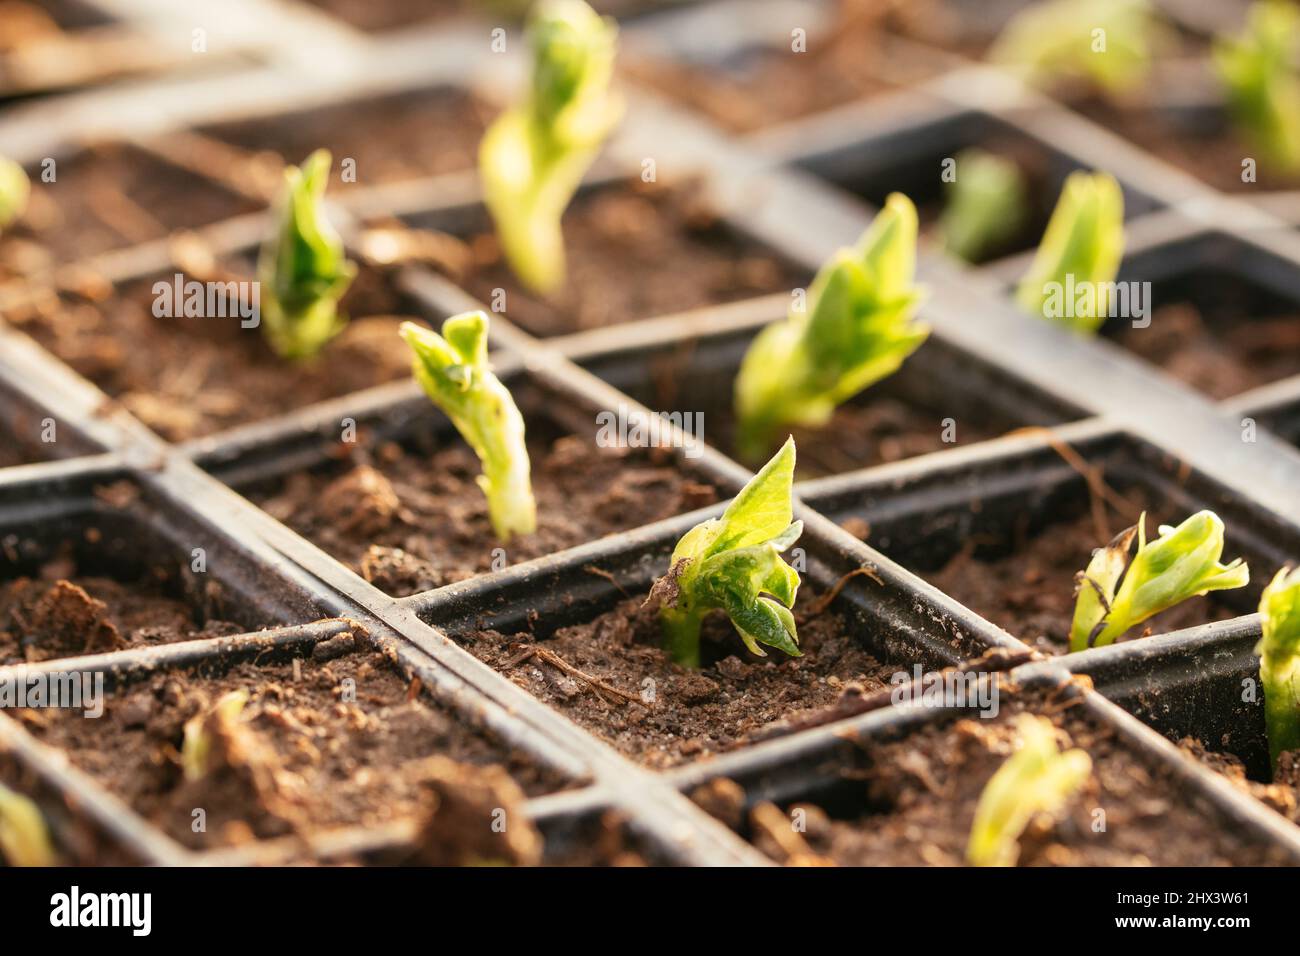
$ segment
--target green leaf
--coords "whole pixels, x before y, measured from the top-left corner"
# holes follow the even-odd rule
[[[442,334],[411,322],[403,323],[400,331],[413,353],[413,374],[431,401],[441,408],[478,457],[484,473],[477,479],[487,499],[489,517],[495,533],[504,542],[516,534],[529,534],[536,530],[536,508],[530,480],[530,462],[526,445],[524,421],[507,387],[491,372],[487,347],[489,319],[482,311],[453,316],[444,322]]]
[[[1109,294],[1121,262],[1124,245],[1122,189],[1110,174],[1078,172],[1068,176],[1030,269],[1017,289],[1017,301],[1026,311],[1063,324],[1081,333],[1095,333],[1110,310]],[[1088,293],[1087,297],[1078,296],[1076,292]]]
[[[955,157],[954,178],[948,186],[945,207],[939,224],[944,244],[950,253],[968,262],[977,263],[998,250],[1025,225],[1028,208],[1028,186],[1015,161],[976,147],[962,151]]]
[[[789,610],[795,602],[800,581],[798,572],[780,557],[802,534],[802,522],[792,520],[792,487],[795,458],[793,439],[788,442],[742,490],[721,517],[702,522],[684,535],[673,552],[668,575],[656,582],[650,599],[659,599],[667,646],[675,661],[684,666],[699,666],[699,629],[704,615],[714,609],[724,610],[751,652],[763,656],[760,645],[774,647],[792,656],[800,656],[794,619]]]
[[[35,802],[0,783],[0,861],[9,866],[22,867],[45,867],[57,865],[58,861],[43,815]]]
[[[1296,66],[1300,51],[1300,10],[1284,0],[1262,0],[1250,6],[1245,29],[1238,37],[1218,37],[1213,52],[1213,63],[1226,91],[1233,117],[1267,161],[1290,173],[1300,171],[1300,71]]]
[[[1272,765],[1276,770],[1281,753],[1300,749],[1300,571],[1284,568],[1279,570],[1262,595],[1259,607],[1263,636],[1256,649],[1260,659],[1260,673],[1265,699],[1265,716]]]
[[[263,332],[272,348],[284,359],[304,359],[316,355],[347,323],[336,307],[356,275],[356,265],[346,258],[343,242],[325,217],[322,202],[331,169],[331,157],[327,150],[316,150],[300,167],[286,169],[284,187],[275,207],[276,230],[263,244],[259,258],[258,275],[262,295],[261,316]]]
[[[0,156],[0,229],[8,228],[25,210],[30,196],[30,182],[22,166],[7,157]]]
[[[561,218],[604,141],[622,114],[621,102],[610,90],[616,51],[617,27],[613,20],[599,16],[583,0],[547,0],[537,6],[526,29],[533,60],[530,94],[523,103],[507,111],[490,127],[480,145],[479,166],[486,202],[495,222],[504,253],[520,281],[539,293],[551,293],[564,282],[565,260]]]
[[[1022,713],[1017,720],[1019,747],[990,778],[979,798],[967,846],[967,860],[973,866],[1014,866],[1019,856],[1019,838],[1036,815],[1057,815],[1090,777],[1092,764],[1087,753],[1079,749],[1059,752],[1054,728],[1050,720]]]
[[[1095,606],[1085,601],[1087,589],[1099,590],[1083,582],[1071,632],[1071,650],[1107,645],[1155,614],[1210,591],[1240,588],[1249,583],[1249,569],[1240,558],[1226,565],[1219,563],[1224,545],[1224,523],[1211,511],[1200,511],[1175,528],[1161,526],[1159,539],[1147,543],[1141,522],[1138,527],[1139,549],[1116,586],[1113,555],[1106,557],[1106,569],[1092,575],[1099,558],[1095,556],[1085,576],[1099,586],[1109,610],[1097,617]],[[1123,553],[1127,555],[1128,541],[1124,542]]]
[[[183,774],[187,780],[194,781],[201,779],[209,772],[215,733],[228,732],[240,719],[250,696],[247,690],[236,690],[223,695],[210,710],[200,712],[188,720],[184,726],[181,759]]]
[[[793,425],[824,426],[839,405],[894,371],[925,341],[930,329],[913,319],[921,297],[914,280],[918,217],[911,201],[894,193],[855,247],[838,251],[819,271],[808,293],[806,311],[792,309],[786,320],[766,327],[755,339],[742,362],[735,386],[735,402],[739,423],[737,443],[741,457],[753,461],[766,454],[781,431]]]

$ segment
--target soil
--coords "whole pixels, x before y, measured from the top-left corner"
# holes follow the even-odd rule
[[[80,294],[41,297],[8,311],[5,318],[107,393],[163,437],[174,442],[193,439],[410,375],[410,353],[396,330],[403,319],[420,319],[384,273],[363,266],[341,303],[342,312],[354,318],[317,358],[300,363],[288,363],[273,354],[258,328],[241,328],[238,310],[232,302],[226,310],[232,317],[154,317],[155,281],[173,282],[171,275],[131,282],[115,288],[93,285]],[[215,277],[222,281],[249,277],[243,268]],[[206,278],[186,269],[186,280]]]
[[[550,301],[529,293],[518,284],[502,257],[494,232],[487,228],[467,240],[473,257],[466,275],[451,276],[481,302],[492,303],[496,289],[505,289],[505,312],[512,321],[538,336],[551,336],[659,316],[800,287],[809,277],[727,227],[704,202],[695,186],[647,184],[636,181],[586,192],[574,200],[563,220],[568,259],[567,286]]]
[[[1111,103],[1093,99],[1076,106],[1092,120],[1215,188],[1227,192],[1244,192],[1294,189],[1300,186],[1300,175],[1270,169],[1256,147],[1250,145],[1231,129],[1226,120],[1197,127],[1178,121],[1169,114],[1153,108],[1122,108]],[[1247,157],[1257,158],[1256,181],[1252,183],[1242,182],[1242,160]]]
[[[1179,303],[1154,309],[1149,327],[1140,329],[1124,323],[1114,336],[1121,345],[1163,369],[1172,376],[1218,400],[1300,373],[1300,313],[1256,318],[1248,315],[1226,316],[1212,324],[1206,320],[1202,312],[1191,304]]]
[[[204,178],[154,158],[139,149],[119,143],[96,144],[57,162],[55,182],[43,182],[40,168],[28,170],[33,184],[28,205],[18,222],[0,235],[0,280],[40,273],[62,264],[164,237],[174,230],[195,228],[257,209],[257,205]]]
[[[677,469],[666,449],[599,448],[588,439],[574,435],[549,435],[534,429],[528,439],[539,530],[502,546],[491,530],[484,496],[476,481],[481,469],[475,454],[457,437],[444,447],[407,449],[392,443],[343,447],[344,462],[324,470],[295,472],[272,492],[251,495],[263,508],[390,595],[401,597],[462,580],[505,564],[522,562],[714,503],[719,497],[715,488]]]
[[[77,766],[179,842],[198,849],[353,825],[374,826],[451,811],[459,775],[470,795],[488,779],[491,792],[511,799],[553,791],[568,783],[521,754],[466,726],[419,694],[419,685],[402,678],[383,654],[358,649],[336,658],[338,637],[333,651],[296,662],[238,664],[221,677],[161,672],[108,698],[104,717],[91,722],[53,709],[16,711],[29,732],[66,753]],[[210,712],[215,701],[233,691],[248,691],[250,699],[234,724],[207,723],[211,748],[207,772],[197,780],[186,780],[179,759],[187,720]],[[451,832],[442,852],[473,854],[476,837],[470,832]],[[206,830],[194,833],[194,809],[206,810]],[[355,681],[355,702],[346,701],[347,680]]]
[[[479,140],[500,109],[454,87],[434,90],[425,89],[325,106],[289,115],[283,114],[200,127],[199,134],[237,149],[228,172],[215,168],[216,175],[239,175],[241,164],[261,161],[276,169],[285,162],[299,164],[317,148],[329,148],[335,164],[330,183],[330,190],[406,181],[475,168]],[[343,180],[341,170],[344,159],[355,160],[355,181]],[[364,2],[356,6],[379,10],[383,7]],[[208,156],[205,161],[213,162],[220,157]],[[278,184],[278,173],[271,184]]]
[[[962,865],[976,804],[987,782],[1012,751],[1016,734],[1011,717],[1025,710],[1049,717],[1058,729],[1059,746],[1084,748],[1094,761],[1091,778],[1057,821],[1040,819],[1032,823],[1020,840],[1019,866],[1218,866],[1281,863],[1268,849],[1243,844],[1187,798],[1185,791],[1166,771],[1148,766],[1119,741],[1113,731],[1082,716],[1061,700],[1047,700],[1003,686],[999,716],[990,719],[968,718],[928,725],[898,741],[862,744],[867,767],[844,772],[844,796],[836,805],[794,804],[805,811],[803,840],[791,841],[789,817],[769,804],[759,804],[750,815],[754,844],[779,862],[864,866]],[[1104,810],[1105,830],[1094,833],[1094,812]]]
[[[20,577],[0,583],[0,665],[47,660],[128,648],[136,648],[240,633],[246,629],[234,623],[220,620],[196,621],[196,614],[188,604],[169,595],[162,570],[135,580],[121,582],[102,577],[77,575],[73,563],[59,558],[43,567],[39,578]]]
[[[1272,781],[1263,782],[1249,778],[1243,762],[1233,754],[1209,749],[1199,738],[1187,737],[1179,741],[1180,748],[1200,762],[1224,776],[1242,791],[1260,801],[1293,822],[1300,825],[1300,750],[1285,752],[1280,756]]]
[[[461,640],[472,653],[630,758],[658,770],[741,746],[769,725],[833,705],[846,696],[861,696],[885,687],[898,667],[883,664],[869,654],[841,616],[829,611],[816,612],[817,594],[806,585],[794,610],[803,657],[789,658],[774,650],[762,659],[749,653],[724,615],[717,611],[706,620],[702,635],[702,667],[698,672],[675,665],[661,647],[662,635],[656,609],[643,607],[643,597],[630,598],[591,621],[562,628],[552,636],[533,644],[526,633],[509,635],[483,629]],[[557,659],[599,684],[557,665]]]
[[[1050,654],[1066,653],[1075,603],[1075,574],[1085,568],[1093,551],[1111,539],[1100,537],[1091,515],[1085,515],[1055,524],[1025,541],[1021,534],[1009,553],[984,560],[972,548],[955,555],[944,568],[922,575],[934,586],[1037,650]],[[1238,614],[1211,595],[1188,600],[1148,620],[1120,640],[1131,640],[1234,617]],[[1154,508],[1147,516],[1147,533],[1153,537],[1159,524],[1177,519]],[[1124,519],[1113,519],[1112,536],[1137,519],[1137,512]],[[1230,538],[1226,550],[1227,557],[1235,556]],[[1141,495],[1127,493],[1137,503]]]

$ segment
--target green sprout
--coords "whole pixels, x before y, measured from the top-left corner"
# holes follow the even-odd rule
[[[1279,756],[1288,751],[1300,749],[1300,571],[1283,567],[1264,591],[1259,606],[1263,635],[1255,650],[1260,657],[1260,672],[1265,698],[1265,713],[1271,763],[1276,770]]]
[[[346,318],[339,313],[337,305],[356,275],[356,265],[347,259],[342,241],[325,216],[322,203],[332,163],[329,151],[321,149],[311,154],[301,166],[286,169],[284,185],[276,206],[277,228],[262,246],[257,271],[262,294],[261,314],[264,335],[275,352],[288,360],[314,357],[346,324]]]
[[[478,310],[446,319],[441,334],[412,322],[403,323],[400,332],[413,352],[413,374],[431,401],[444,411],[479,459],[484,473],[477,479],[487,499],[490,520],[497,537],[507,542],[513,534],[530,534],[536,529],[536,508],[530,480],[530,466],[523,418],[508,390],[489,368],[487,343],[489,320],[486,314]]]
[[[524,102],[504,113],[487,131],[480,146],[479,165],[487,206],[495,222],[504,253],[520,281],[539,293],[551,293],[562,285],[566,270],[561,218],[603,142],[621,115],[621,102],[609,91],[616,50],[617,27],[612,19],[601,17],[581,0],[545,0],[529,18],[527,34],[533,57],[531,88]]]
[[[991,61],[1024,69],[1030,81],[1043,86],[1063,80],[1081,80],[1107,95],[1121,94],[1139,87],[1149,72],[1154,51],[1165,41],[1167,31],[1157,19],[1148,0],[1054,0],[1030,5],[1008,23],[988,54]]]
[[[744,487],[719,518],[708,519],[690,530],[679,540],[672,554],[668,574],[656,581],[646,603],[657,602],[667,648],[673,660],[684,667],[700,667],[700,630],[704,615],[715,609],[724,610],[750,652],[765,657],[760,644],[779,649],[791,656],[801,656],[792,609],[800,581],[799,573],[779,556],[801,536],[802,522],[792,520],[792,487],[796,447],[790,438],[778,452]]]
[[[973,148],[964,151],[955,158],[955,177],[948,187],[946,204],[940,223],[944,245],[950,253],[968,262],[977,262],[1012,238],[1025,223],[1028,204],[1028,189],[1025,178],[1014,161],[982,149]]]
[[[973,866],[1014,866],[1019,856],[1019,837],[1038,814],[1056,816],[1090,777],[1092,762],[1087,753],[1077,748],[1062,752],[1058,749],[1054,725],[1046,718],[1021,713],[1017,719],[1018,748],[991,777],[980,795],[967,846],[967,860]]]
[[[203,779],[212,768],[211,763],[215,733],[227,733],[237,725],[250,696],[247,690],[230,691],[219,699],[210,710],[200,712],[188,720],[184,726],[181,759],[182,772],[186,780],[195,781]]]
[[[30,181],[22,166],[7,157],[0,156],[0,229],[8,228],[25,210],[30,194]]]
[[[1030,268],[1018,286],[1016,300],[1023,309],[1083,333],[1096,333],[1111,309],[1111,292],[1124,251],[1124,208],[1122,188],[1110,174],[1076,171],[1068,176]]]
[[[1224,545],[1224,526],[1221,518],[1207,509],[1191,516],[1176,528],[1159,526],[1160,537],[1148,543],[1145,538],[1145,512],[1136,525],[1121,533],[1105,547],[1096,550],[1085,571],[1078,576],[1079,585],[1070,638],[1070,651],[1108,645],[1143,621],[1186,600],[1213,591],[1240,588],[1249,584],[1249,567],[1239,558],[1226,565],[1220,563]],[[1138,541],[1137,551],[1130,563],[1129,552],[1135,536]]]
[[[0,784],[0,857],[7,865],[21,867],[45,867],[57,865],[57,859],[43,815],[34,801]]]
[[[747,461],[761,460],[781,431],[792,425],[823,426],[829,421],[836,407],[870,385],[890,375],[927,339],[929,327],[913,319],[922,294],[914,284],[918,216],[912,202],[903,194],[890,194],[884,207],[853,249],[842,249],[821,267],[808,293],[806,308],[792,308],[786,319],[768,326],[757,336],[743,359],[735,384],[735,404],[738,420],[737,451]]]
[[[1238,37],[1220,37],[1215,44],[1213,60],[1218,76],[1226,88],[1230,109],[1236,122],[1245,129],[1267,159],[1289,172],[1300,171],[1300,73],[1295,66],[1300,43],[1300,9],[1282,0],[1264,0],[1251,6],[1244,32]]]

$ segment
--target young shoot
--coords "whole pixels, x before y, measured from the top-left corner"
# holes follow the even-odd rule
[[[230,691],[217,700],[211,709],[200,712],[188,720],[184,726],[181,759],[182,772],[186,780],[195,781],[203,779],[210,771],[214,746],[214,735],[221,733],[228,734],[238,724],[250,695],[246,690]]]
[[[1032,263],[1017,290],[1016,301],[1026,311],[1088,335],[1096,332],[1109,312],[1111,291],[1124,252],[1124,214],[1123,193],[1117,181],[1108,174],[1077,171],[1068,176]]]
[[[533,59],[530,89],[524,101],[498,118],[484,135],[479,152],[479,167],[487,206],[495,222],[501,247],[518,278],[534,291],[545,294],[557,290],[564,282],[565,260],[561,218],[609,132],[621,116],[621,102],[610,90],[616,47],[617,26],[612,19],[599,16],[583,0],[543,0],[528,21],[527,36]]]
[[[7,157],[0,156],[0,229],[8,228],[25,210],[30,194],[30,183],[27,175],[22,166]]]
[[[954,166],[955,178],[948,184],[946,202],[940,223],[944,245],[951,254],[974,264],[997,250],[1021,229],[1025,222],[1028,205],[1028,189],[1025,178],[1014,161],[979,148],[971,148],[957,155]]]
[[[57,859],[44,818],[38,806],[30,799],[0,784],[0,861],[9,866],[24,867],[44,867],[57,865]]]
[[[818,271],[803,307],[793,307],[786,319],[768,326],[756,337],[743,360],[735,385],[735,405],[738,419],[737,452],[747,461],[761,461],[775,443],[774,438],[790,426],[824,426],[841,403],[893,372],[926,340],[930,328],[913,318],[922,294],[914,284],[918,216],[912,202],[903,194],[890,194],[884,207],[854,247],[840,250]]]
[[[681,538],[672,554],[668,574],[656,581],[647,602],[658,601],[666,645],[673,660],[684,667],[700,667],[700,629],[704,616],[713,609],[724,610],[750,652],[765,657],[760,645],[771,646],[791,656],[801,656],[792,609],[801,578],[780,556],[802,533],[802,521],[792,521],[791,493],[795,461],[795,444],[790,438],[779,451],[746,485],[719,518],[712,518],[694,527]]]
[[[1160,537],[1149,543],[1145,537],[1145,512],[1136,525],[1121,533],[1106,546],[1095,551],[1085,571],[1078,575],[1078,591],[1070,638],[1071,652],[1110,644],[1143,621],[1186,600],[1213,591],[1240,588],[1249,584],[1249,567],[1239,558],[1226,565],[1220,563],[1224,545],[1224,526],[1221,518],[1207,509],[1191,516],[1176,528],[1160,525]],[[1129,553],[1135,536],[1138,541],[1137,551],[1130,562]]]
[[[967,846],[967,860],[973,866],[1014,866],[1019,856],[1019,838],[1038,814],[1056,816],[1090,777],[1092,764],[1087,753],[1077,748],[1062,752],[1058,749],[1054,725],[1046,718],[1021,713],[1017,720],[1018,747],[989,780],[979,798]]]
[[[509,391],[489,368],[487,343],[489,320],[486,314],[478,310],[446,319],[441,334],[412,322],[403,323],[400,331],[413,353],[413,374],[427,395],[447,416],[478,457],[484,473],[477,479],[486,496],[491,524],[497,537],[504,542],[516,534],[530,534],[536,529],[536,508],[530,480],[530,463],[525,440],[525,423]]]
[[[1216,42],[1213,59],[1217,74],[1225,87],[1232,115],[1267,160],[1288,172],[1300,172],[1300,70],[1296,66],[1300,51],[1300,8],[1282,0],[1261,0],[1250,7],[1244,32],[1239,37],[1220,37]]]
[[[1270,757],[1275,770],[1281,753],[1300,749],[1300,570],[1282,568],[1263,593],[1259,607],[1263,636],[1255,651],[1260,656],[1260,673],[1265,699],[1265,713]]]
[[[1165,42],[1167,31],[1155,17],[1149,0],[1052,0],[1028,6],[1008,23],[990,51],[989,58],[993,62],[1023,69],[1031,83],[1050,87],[1064,81],[1080,81],[1107,95],[1123,94],[1141,85],[1149,71],[1154,52]]]
[[[262,294],[261,315],[263,332],[274,351],[285,359],[305,359],[314,356],[346,325],[346,318],[339,313],[337,305],[356,275],[356,266],[346,258],[342,241],[325,216],[322,202],[331,169],[331,153],[323,149],[313,152],[300,167],[286,169],[284,185],[275,209],[276,229],[262,246],[257,269]]]

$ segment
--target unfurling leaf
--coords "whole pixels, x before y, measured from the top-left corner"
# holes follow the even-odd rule
[[[978,148],[964,150],[955,159],[956,178],[948,185],[946,203],[940,224],[944,245],[950,253],[968,262],[976,263],[1000,249],[1025,223],[1028,205],[1028,188],[1023,174],[1013,160]]]
[[[482,311],[453,316],[445,321],[441,335],[416,323],[404,322],[400,331],[413,353],[413,374],[432,402],[441,408],[476,454],[483,470],[478,483],[486,495],[491,523],[497,537],[506,542],[515,534],[531,534],[536,528],[536,510],[530,479],[530,463],[525,440],[525,423],[509,391],[490,369],[487,344],[489,319]]]
[[[479,151],[479,167],[488,208],[495,222],[502,249],[519,280],[537,292],[550,293],[562,285],[566,271],[561,217],[622,111],[620,100],[610,91],[616,49],[617,27],[613,20],[601,17],[581,0],[545,0],[528,21],[527,35],[533,58],[531,87],[525,101],[500,116],[486,132]]]
[[[275,209],[276,230],[262,246],[257,269],[262,294],[261,315],[263,332],[274,351],[285,359],[301,359],[313,357],[346,325],[346,319],[338,312],[338,304],[356,274],[356,266],[346,258],[343,242],[325,217],[322,201],[331,169],[331,157],[327,150],[316,150],[301,166],[286,169],[284,185]]]
[[[979,798],[967,848],[967,861],[974,866],[1014,866],[1019,856],[1019,839],[1034,817],[1040,814],[1057,815],[1089,778],[1092,764],[1088,754],[1078,748],[1062,752],[1057,748],[1055,728],[1049,719],[1021,713],[1017,720],[1018,748],[990,778]]]
[[[1265,160],[1276,164],[1287,172],[1300,172],[1300,71],[1296,65],[1300,55],[1300,9],[1285,0],[1261,0],[1250,7],[1245,31],[1238,37],[1221,37],[1216,42],[1213,60],[1218,74],[1225,87],[1233,116],[1264,155]]]
[[[1109,644],[1143,621],[1188,599],[1211,591],[1239,588],[1249,583],[1249,570],[1240,558],[1226,565],[1220,563],[1224,544],[1224,523],[1211,511],[1200,511],[1175,528],[1160,526],[1160,537],[1148,543],[1145,538],[1145,517],[1106,547],[1095,552],[1087,568],[1081,575],[1070,639],[1071,652]],[[1128,554],[1135,534],[1139,542],[1136,554],[1129,563]]]
[[[6,865],[18,867],[44,867],[57,865],[57,859],[43,815],[34,801],[0,784],[0,861]]]
[[[223,695],[209,710],[201,711],[187,721],[184,727],[181,755],[182,770],[186,780],[195,781],[203,779],[212,768],[211,763],[215,734],[222,733],[229,735],[238,723],[250,696],[246,690],[236,690]]]
[[[1279,756],[1288,751],[1300,749],[1300,571],[1283,567],[1263,592],[1259,608],[1263,635],[1255,651],[1260,657],[1260,673],[1265,699],[1265,714],[1271,761],[1276,770]]]
[[[656,582],[650,599],[662,601],[660,612],[668,648],[674,660],[683,666],[699,667],[700,625],[710,610],[721,609],[727,614],[749,651],[764,657],[760,644],[773,647],[791,656],[801,656],[792,611],[800,581],[798,573],[780,557],[802,534],[802,522],[793,521],[791,496],[795,458],[794,440],[788,440],[779,452],[750,480],[719,518],[710,519],[694,527],[680,539],[671,557],[668,575]]]
[[[8,228],[25,210],[30,194],[30,183],[27,175],[21,165],[6,157],[0,155],[0,229]]]
[[[929,327],[913,319],[922,294],[914,284],[918,216],[909,198],[897,193],[893,194],[854,248],[841,250],[820,269],[811,287],[806,312],[792,310],[786,319],[762,330],[745,355],[735,384],[735,406],[739,421],[738,452],[748,461],[761,460],[782,430],[792,425],[823,426],[840,404],[896,370],[927,339]]]

